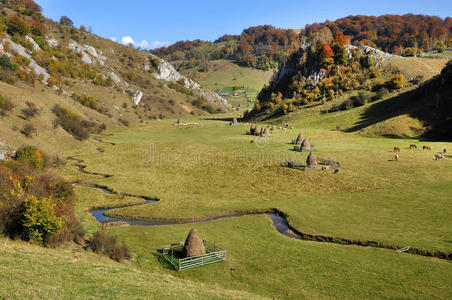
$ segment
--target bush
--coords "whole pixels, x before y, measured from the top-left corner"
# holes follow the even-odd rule
[[[29,145],[25,146],[23,146],[19,148],[16,152],[16,156],[15,154],[16,159],[36,169],[42,169],[45,165],[44,163],[46,159],[45,157],[46,155],[40,150],[33,146]]]
[[[381,99],[387,95],[388,93],[389,95],[389,90],[387,88],[384,87],[380,88],[377,92],[376,97],[375,95],[375,100],[377,100]]]
[[[74,93],[72,97],[73,97],[73,99],[85,106],[95,110],[99,112],[103,112],[104,110],[100,102],[97,100],[92,96],[85,95],[81,95]]]
[[[409,47],[404,49],[403,48],[402,56],[407,57],[412,56],[416,56],[418,52],[416,48]]]
[[[42,244],[47,236],[60,229],[63,225],[63,220],[56,216],[54,208],[55,208],[55,204],[51,198],[46,198],[38,199],[32,195],[29,195],[24,202],[24,218],[23,222],[25,237],[28,240],[35,243]]]
[[[395,89],[399,89],[403,87],[404,87],[405,83],[405,78],[403,74],[398,74],[394,76],[393,76],[389,82],[388,83],[389,88],[395,90]]]
[[[45,32],[46,32],[46,28],[45,27],[42,23],[37,20],[35,20],[33,19],[30,24],[30,30],[33,35],[40,36],[44,36]]]
[[[68,17],[67,16],[63,16],[60,18],[60,22],[59,23],[63,25],[70,26],[72,27],[74,24],[72,20]]]
[[[52,111],[57,117],[56,123],[62,126],[65,130],[71,134],[76,138],[80,140],[84,140],[88,138],[90,134],[90,129],[82,125],[82,121],[80,117],[76,114],[64,108],[57,104],[53,107]]]
[[[40,111],[37,107],[35,103],[28,101],[25,102],[27,107],[24,109],[22,109],[23,114],[24,114],[26,119],[28,120],[33,117],[39,114],[40,112]]]
[[[107,255],[111,258],[118,261],[125,260],[130,260],[132,257],[130,251],[127,246],[123,243],[120,247],[117,243],[117,236],[108,236],[105,232],[101,231],[94,232],[94,234],[90,242],[90,246],[94,252],[102,254]]]
[[[11,61],[8,55],[4,54],[0,57],[0,66],[1,66],[5,69],[14,70],[15,68],[14,64]]]
[[[14,108],[14,105],[10,99],[2,96],[0,94],[0,116],[4,116]]]
[[[21,131],[22,135],[23,134],[27,137],[32,137],[30,136],[34,133],[37,133],[37,130],[32,124],[28,123],[27,124],[26,123]]]
[[[55,246],[65,241],[73,241],[79,243],[84,241],[85,232],[75,215],[73,200],[74,196],[72,185],[59,177],[54,169],[34,169],[28,166],[18,159],[0,162],[0,233],[15,238],[19,237],[37,243],[42,243],[48,246]],[[19,150],[19,156],[22,157],[21,153],[33,151],[23,151],[31,148],[27,146]]]
[[[13,16],[8,20],[7,27],[7,33],[11,35],[12,36],[16,34],[19,34],[20,36],[24,36],[28,34],[30,29],[26,22],[21,18],[18,16]]]

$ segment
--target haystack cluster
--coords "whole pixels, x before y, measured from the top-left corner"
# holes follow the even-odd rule
[[[264,127],[260,128],[259,127],[258,125],[251,125],[249,133],[250,133],[250,135],[260,136],[264,137],[265,136],[271,136],[271,134],[269,131],[268,127]]]

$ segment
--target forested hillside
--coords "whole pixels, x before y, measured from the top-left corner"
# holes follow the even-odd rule
[[[244,29],[241,35],[224,35],[213,42],[197,40],[193,41],[180,41],[170,46],[152,50],[151,52],[174,64],[181,71],[193,68],[197,71],[204,72],[211,70],[211,60],[226,59],[233,60],[242,65],[265,70],[275,68],[286,59],[287,55],[298,48],[300,44],[300,38],[295,30],[287,29],[279,29],[269,25],[257,26]]]
[[[333,21],[329,21],[307,25],[300,31],[288,29],[279,29],[269,25],[251,27],[243,30],[242,35],[224,35],[213,42],[197,40],[193,41],[180,41],[168,47],[164,47],[153,50],[151,52],[173,63],[177,69],[196,78],[199,72],[209,72],[212,68],[212,61],[220,59],[228,59],[245,66],[266,70],[279,67],[292,52],[298,49],[302,41],[313,41],[320,40],[324,43],[330,42],[339,32],[343,33],[352,45],[367,45],[390,53],[411,56],[427,51],[440,50],[452,46],[452,18],[443,19],[433,16],[406,14],[408,15],[359,16],[350,16]]]
[[[407,14],[403,15],[363,16],[350,16],[333,21],[327,21],[323,23],[315,23],[307,26],[302,30],[300,34],[309,38],[322,36],[327,39],[341,32],[345,35],[349,36],[353,45],[365,44],[395,54],[410,54],[410,51],[406,51],[406,48],[414,48],[422,51],[441,50],[452,45],[452,18],[448,17],[443,19],[433,16]]]

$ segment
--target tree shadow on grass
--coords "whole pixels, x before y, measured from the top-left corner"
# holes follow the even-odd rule
[[[394,97],[373,104],[364,111],[361,116],[361,120],[351,127],[343,131],[346,132],[355,132],[374,124],[379,123],[398,116],[406,114],[413,118],[420,120],[428,130],[424,137],[429,139],[436,138],[444,140],[452,140],[452,122],[450,121],[452,117],[452,67],[443,70],[441,75],[436,76],[415,89],[400,94]]]

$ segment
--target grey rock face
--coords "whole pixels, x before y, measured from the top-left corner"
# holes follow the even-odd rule
[[[50,76],[46,69],[38,65],[31,56],[31,55],[27,53],[25,48],[21,45],[19,45],[15,43],[9,38],[5,38],[4,40],[3,38],[3,43],[8,42],[11,46],[11,52],[15,54],[15,55],[19,55],[24,57],[30,60],[30,64],[28,67],[35,72],[38,76],[42,74],[44,78],[43,82],[47,82],[47,81]]]

